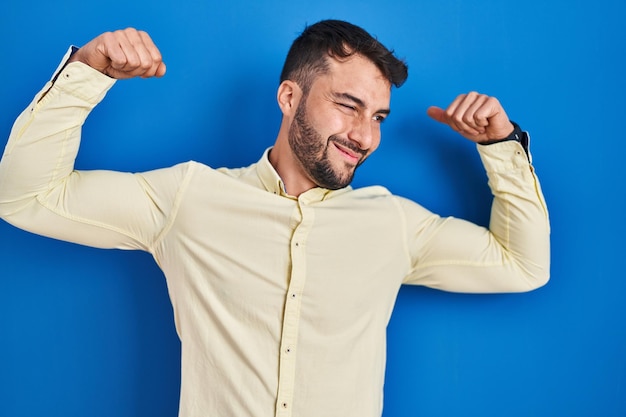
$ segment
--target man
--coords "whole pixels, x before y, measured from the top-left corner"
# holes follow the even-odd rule
[[[362,29],[342,21],[322,21],[305,29],[289,50],[276,99],[284,116],[274,145],[251,167],[216,170],[195,162],[139,174],[97,171],[80,172],[73,169],[84,119],[118,78],[164,76],[166,67],[148,34],[131,29],[101,35],[73,53],[16,122],[0,165],[0,214],[8,222],[40,234],[97,247],[146,250],[153,255],[166,277],[182,348],[181,416],[380,416],[382,407],[386,328],[397,293],[403,283],[429,286],[451,291],[480,292],[528,291],[544,284],[549,277],[549,225],[545,203],[528,157],[524,134],[509,119],[497,99],[476,93],[462,94],[446,109],[431,107],[428,114],[476,143],[495,196],[489,230],[458,219],[439,217],[415,203],[393,195],[381,187],[349,188],[355,169],[376,149],[380,141],[380,124],[389,114],[391,86],[403,84],[407,74],[406,65]]]

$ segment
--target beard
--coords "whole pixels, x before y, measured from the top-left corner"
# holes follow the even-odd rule
[[[336,190],[348,186],[352,181],[357,167],[361,165],[365,159],[367,151],[360,149],[354,142],[332,135],[326,141],[309,122],[305,107],[305,97],[299,104],[288,134],[288,138],[291,149],[304,170],[317,186],[332,190]],[[343,169],[335,167],[329,158],[328,151],[331,142],[337,143],[362,156],[356,165],[344,163]]]

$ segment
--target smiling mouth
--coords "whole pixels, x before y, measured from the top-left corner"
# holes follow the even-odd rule
[[[338,141],[333,141],[333,144],[335,147],[344,158],[356,165],[362,159],[364,152],[354,150],[347,146],[337,142]]]

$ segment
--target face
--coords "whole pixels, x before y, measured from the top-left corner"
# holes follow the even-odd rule
[[[391,86],[373,63],[360,56],[355,56],[341,62],[330,58],[330,72],[317,77],[312,84],[308,94],[301,99],[290,127],[288,137],[290,147],[302,170],[314,184],[323,188],[338,189],[349,185],[353,178],[356,169],[380,144],[380,126],[389,112],[390,92]]]

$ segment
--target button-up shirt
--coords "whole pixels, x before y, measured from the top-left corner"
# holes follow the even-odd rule
[[[165,273],[182,351],[181,417],[220,416],[376,417],[381,415],[386,343],[386,328],[401,284],[424,285],[451,291],[478,292],[526,291],[543,285],[549,277],[549,218],[537,179],[522,147],[514,141],[478,147],[495,198],[489,229],[459,219],[439,217],[414,202],[391,194],[384,187],[348,188],[333,191],[316,187],[296,197],[287,194],[280,178],[268,159],[269,149],[255,165],[236,169],[214,169],[194,161],[143,173],[74,170],[73,163],[79,148],[81,125],[115,81],[78,62],[62,67],[54,81],[47,84],[16,122],[0,165],[0,215],[12,224],[43,235],[96,247],[147,250]]]

